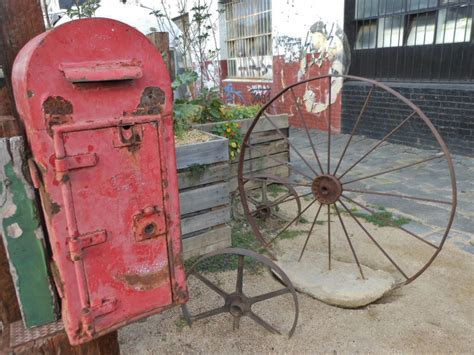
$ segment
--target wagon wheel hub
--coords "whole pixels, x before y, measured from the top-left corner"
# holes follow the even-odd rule
[[[257,210],[256,217],[264,220],[268,218],[272,215],[272,207],[267,204],[263,204],[258,206],[257,205]]]
[[[230,295],[229,296],[226,303],[228,303],[229,307],[229,311],[233,317],[240,317],[249,312],[251,304],[248,301],[246,297],[239,293],[235,293]]]
[[[332,204],[339,200],[343,190],[342,185],[338,178],[332,175],[321,175],[316,177],[313,181],[312,186],[312,191],[315,198],[322,204]]]

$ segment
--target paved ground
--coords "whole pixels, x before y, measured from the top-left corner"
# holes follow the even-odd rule
[[[348,184],[344,187],[363,190],[447,201],[452,201],[452,191],[447,162],[443,157],[401,170]],[[373,207],[384,207],[397,214],[410,218],[411,222],[404,227],[422,237],[434,242],[441,240],[449,220],[451,205],[403,198],[347,192],[347,195]],[[453,243],[463,250],[474,254],[474,158],[456,155],[453,157],[457,179],[458,201],[456,216],[449,237]],[[340,181],[347,182],[351,180],[420,161],[438,154],[440,150],[424,150],[397,144],[384,143],[364,159]],[[342,174],[356,162],[379,141],[361,136],[354,136],[337,174]],[[309,140],[305,130],[292,129],[290,136],[294,146],[316,171],[320,171]],[[311,138],[323,168],[327,170],[327,133],[312,130]],[[331,136],[331,172],[336,167],[349,135],[340,134]],[[293,171],[292,178],[300,180],[301,172],[313,177],[313,172],[293,150],[290,158],[298,172]]]

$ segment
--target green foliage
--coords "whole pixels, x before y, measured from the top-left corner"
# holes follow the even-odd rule
[[[78,17],[76,18],[92,17],[100,6],[100,0],[86,0],[82,2],[82,4],[81,5],[79,0],[74,0],[74,6],[67,10],[67,15],[71,18],[73,18]]]
[[[286,188],[276,183],[267,186],[267,190],[271,197],[275,198],[279,196],[279,194],[283,193],[287,193],[288,191]]]
[[[182,86],[187,86],[187,87],[195,83],[198,79],[198,75],[195,71],[191,70],[187,70],[182,73],[177,75],[176,79],[172,82],[172,87],[174,90],[179,88]]]
[[[229,105],[222,108],[222,116],[227,120],[237,120],[249,118],[254,118],[257,114],[261,108],[261,105],[253,105],[249,106],[239,105]]]
[[[201,115],[197,122],[198,123],[214,122],[218,122],[223,120],[223,116],[221,110],[224,105],[222,100],[218,91],[213,89],[203,89],[200,95],[195,99],[191,102],[202,107]]]
[[[237,157],[241,150],[241,146],[243,138],[240,129],[240,123],[232,121],[228,121],[216,125],[213,130],[214,134],[225,137],[229,140],[229,155],[232,161]]]
[[[174,106],[174,130],[177,137],[183,137],[184,133],[190,130],[192,123],[196,117],[200,117],[202,109],[200,106],[188,103],[176,103]]]
[[[399,227],[407,224],[411,222],[410,218],[396,216],[392,213],[388,211],[383,207],[377,207],[378,211],[373,214],[369,214],[360,212],[352,212],[357,217],[364,219],[369,222],[373,224],[381,227],[392,226],[397,226]]]
[[[203,175],[207,168],[207,166],[202,164],[192,164],[186,169],[184,170],[188,171],[193,179],[200,179]]]

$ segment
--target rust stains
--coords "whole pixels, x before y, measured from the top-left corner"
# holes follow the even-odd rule
[[[133,114],[138,116],[158,114],[162,113],[162,107],[165,103],[166,99],[164,91],[158,87],[147,87],[143,92],[141,97],[140,102],[137,108]]]
[[[166,265],[165,267],[157,271],[150,272],[136,273],[128,273],[121,275],[117,276],[117,279],[122,282],[127,286],[125,287],[131,288],[135,290],[144,291],[150,290],[158,288],[169,281],[170,275],[169,270]]]
[[[61,209],[60,205],[52,200],[49,193],[44,190],[44,188],[41,188],[40,190],[43,203],[45,212],[48,218],[50,218],[59,213]]]
[[[73,111],[73,106],[71,102],[67,100],[60,96],[50,96],[44,101],[43,105],[43,109],[45,117],[46,124],[48,131],[49,135],[52,136],[52,126],[59,125],[69,123],[73,121],[72,115]]]

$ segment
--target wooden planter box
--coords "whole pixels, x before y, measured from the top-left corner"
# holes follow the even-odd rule
[[[267,154],[272,156],[278,160],[284,162],[289,162],[290,158],[288,144],[271,123],[267,119],[262,118],[253,130],[250,144],[254,145],[260,151],[258,152],[254,148],[252,152],[247,151],[245,159],[244,172],[255,174],[261,173],[272,174],[284,177],[289,177],[289,169],[287,165],[281,164],[273,159],[267,158]],[[289,137],[289,122],[287,113],[278,115],[271,115],[270,118],[275,125],[285,137]],[[238,189],[238,184],[237,180],[239,156],[230,162],[229,186],[231,193]],[[241,124],[241,130],[243,137],[246,134],[254,118],[234,121]],[[195,128],[199,129],[206,132],[212,132],[218,123],[209,123],[196,125]]]
[[[230,194],[228,177],[230,168],[229,163],[228,139],[210,134],[214,138],[210,141],[176,146],[177,166],[178,171],[181,212],[181,221],[184,255],[185,259],[201,255],[219,249],[231,246],[231,229],[227,224],[230,220]]]

